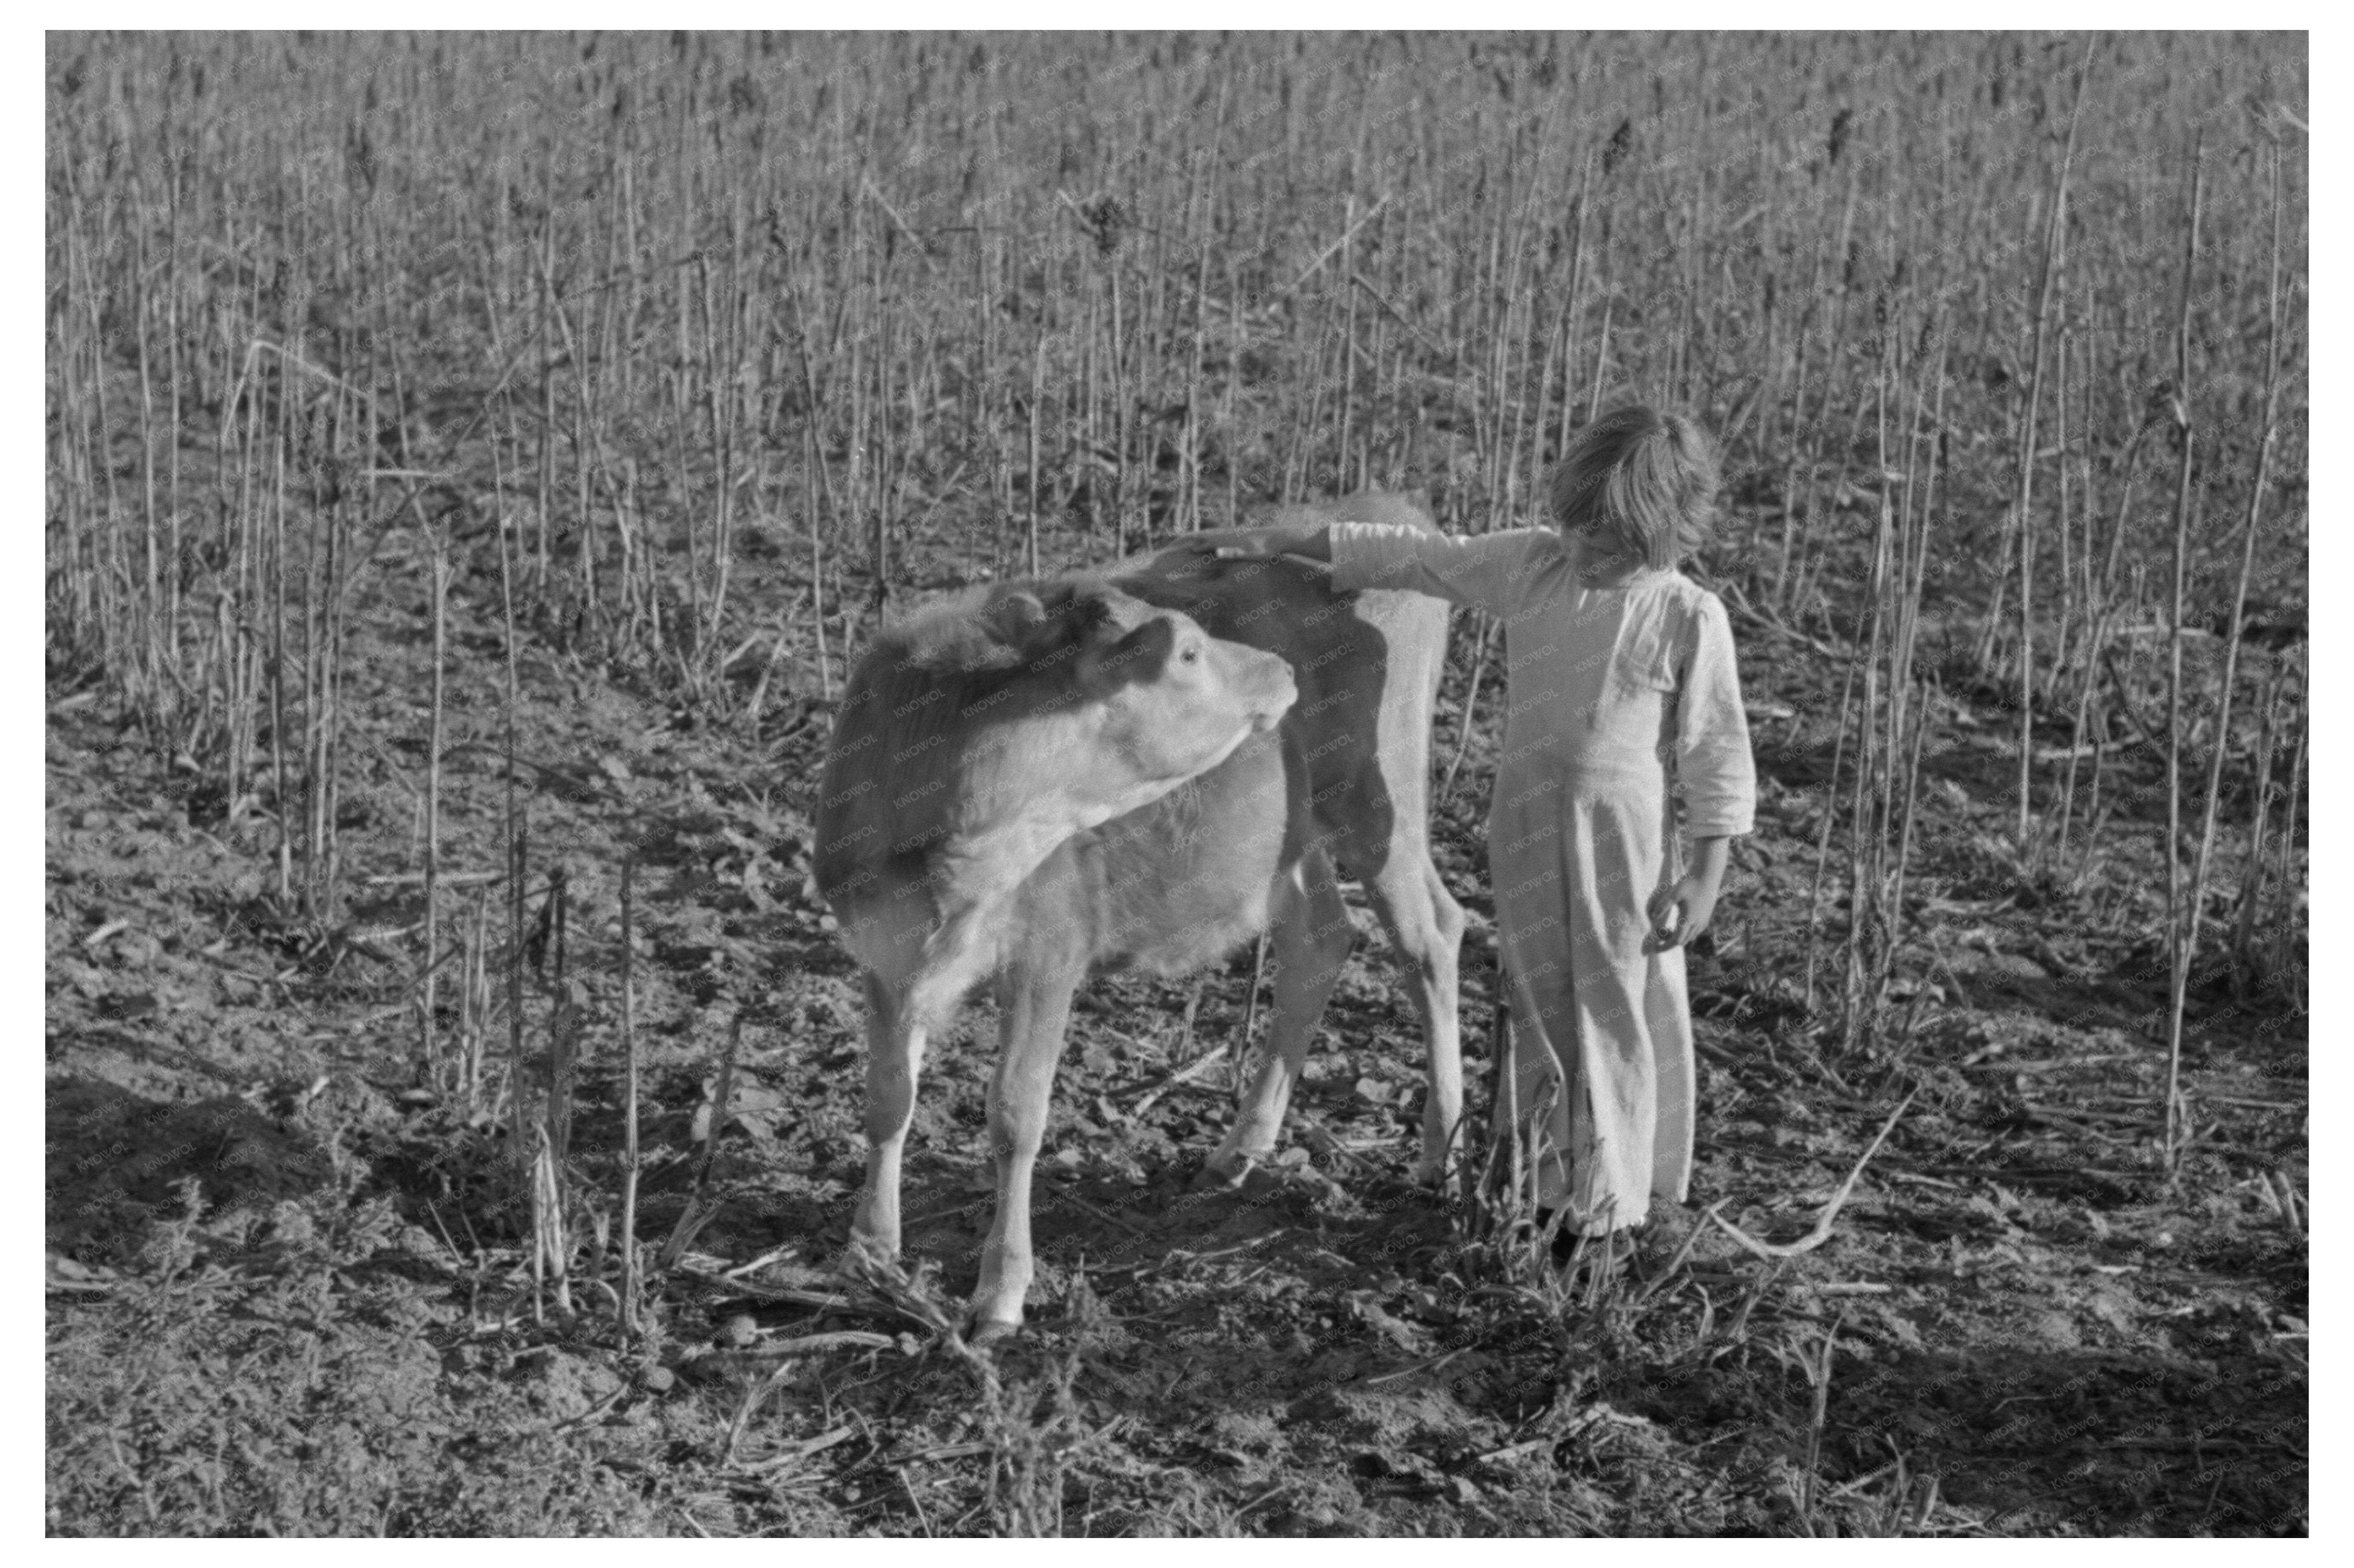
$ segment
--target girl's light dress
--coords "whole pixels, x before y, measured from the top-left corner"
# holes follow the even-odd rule
[[[1385,525],[1341,523],[1329,532],[1336,587],[1419,590],[1487,611],[1502,624],[1508,688],[1505,742],[1491,800],[1490,857],[1500,939],[1511,1003],[1513,1077],[1522,1118],[1550,1101],[1540,1201],[1570,1206],[1567,1224],[1590,1235],[1643,1222],[1653,1193],[1681,1203],[1687,1192],[1692,1155],[1695,1076],[1683,950],[1649,940],[1649,897],[1682,874],[1678,832],[1691,839],[1747,834],[1754,825],[1755,775],[1728,620],[1719,599],[1673,570],[1646,570],[1615,589],[1581,587],[1564,540],[1550,527],[1458,537]]]

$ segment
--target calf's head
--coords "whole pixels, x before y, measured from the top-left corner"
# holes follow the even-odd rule
[[[1193,619],[1098,585],[1085,585],[1051,607],[1027,590],[1007,594],[985,608],[991,632],[1019,652],[1028,675],[1027,724],[1008,725],[996,737],[1002,749],[984,800],[1002,809],[1060,800],[1071,810],[1074,831],[1132,810],[1221,763],[1249,736],[1272,728],[1297,696],[1290,666],[1278,656],[1210,637]]]
[[[1290,668],[1281,657],[1211,637],[1193,620],[1094,581],[1060,581],[1004,589],[960,607],[944,607],[881,635],[854,672],[829,755],[818,818],[818,882],[828,895],[893,896],[907,863],[945,852],[960,863],[977,853],[999,874],[1019,874],[1063,837],[1137,809],[1224,761],[1249,735],[1272,728],[1297,696]]]
[[[1076,683],[1093,709],[1102,746],[1131,765],[1140,783],[1171,784],[1194,777],[1223,761],[1247,736],[1272,728],[1297,697],[1293,673],[1282,658],[1245,645],[1212,638],[1191,617],[1131,601],[1140,616],[1115,641],[1091,641],[1076,659]]]

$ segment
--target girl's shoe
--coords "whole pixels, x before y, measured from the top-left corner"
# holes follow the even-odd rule
[[[1624,1227],[1602,1236],[1583,1236],[1565,1224],[1554,1235],[1550,1248],[1555,1264],[1565,1266],[1575,1261],[1584,1268],[1615,1275],[1638,1255],[1642,1226]],[[1540,1209],[1534,1222],[1539,1234],[1551,1224],[1554,1211]]]

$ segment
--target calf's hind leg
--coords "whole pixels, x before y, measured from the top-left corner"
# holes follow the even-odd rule
[[[1271,1155],[1292,1090],[1302,1073],[1313,1034],[1352,945],[1353,934],[1328,853],[1315,847],[1280,876],[1271,901],[1271,948],[1277,967],[1269,1048],[1243,1100],[1234,1126],[1208,1162],[1201,1181],[1207,1185],[1239,1181],[1253,1161]]]
[[[1412,1174],[1417,1182],[1433,1183],[1442,1176],[1461,1131],[1462,1100],[1459,1025],[1459,949],[1466,919],[1422,846],[1394,846],[1380,872],[1367,882],[1376,910],[1410,970],[1426,1044],[1426,1093],[1423,1117],[1423,1152]]]

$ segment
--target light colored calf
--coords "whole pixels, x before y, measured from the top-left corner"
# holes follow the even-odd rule
[[[988,1117],[998,1171],[997,1204],[974,1300],[980,1340],[1017,1327],[1033,1270],[1028,1198],[1073,993],[1090,969],[1137,968],[1173,976],[1212,960],[1270,925],[1278,966],[1269,1054],[1209,1171],[1231,1181],[1272,1150],[1286,1104],[1352,937],[1336,878],[1361,878],[1411,967],[1430,1053],[1421,1172],[1441,1170],[1461,1111],[1455,974],[1462,916],[1429,863],[1426,832],[1428,727],[1445,638],[1445,607],[1415,595],[1334,595],[1324,575],[1293,562],[1213,563],[1174,556],[1128,564],[1109,581],[1019,585],[968,597],[881,637],[854,672],[825,769],[818,822],[817,880],[866,973],[870,1161],[851,1234],[854,1254],[897,1255],[900,1164],[924,1044],[975,982],[993,977],[1002,1025]],[[1397,498],[1362,496],[1318,514],[1428,524]]]

